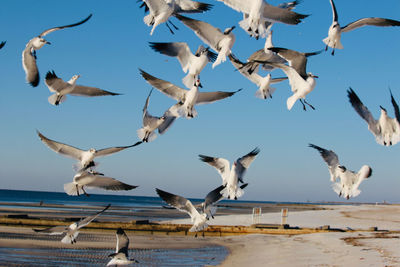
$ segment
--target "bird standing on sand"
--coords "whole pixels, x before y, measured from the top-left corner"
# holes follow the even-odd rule
[[[107,256],[113,258],[108,262],[107,266],[111,266],[113,265],[117,266],[122,265],[127,265],[133,263],[139,263],[137,260],[133,259],[129,259],[128,251],[129,245],[129,241],[128,237],[122,228],[118,228],[116,234],[117,239],[116,248],[116,252],[109,255]]]
[[[26,78],[27,82],[31,84],[34,87],[38,86],[39,82],[39,72],[36,63],[36,50],[38,50],[46,44],[51,44],[47,41],[43,37],[52,32],[66,28],[74,27],[82,24],[88,21],[92,17],[92,13],[88,17],[81,21],[73,24],[62,26],[55,27],[48,29],[43,32],[38,36],[33,38],[27,43],[25,48],[22,54],[22,61],[24,70],[26,74]]]
[[[332,6],[333,20],[328,32],[328,37],[322,40],[326,45],[325,51],[330,47],[332,48],[332,55],[334,55],[335,49],[343,49],[343,46],[340,41],[341,37],[341,33],[350,31],[367,25],[374,26],[400,26],[400,21],[390,19],[373,17],[367,18],[363,18],[356,21],[350,23],[343,27],[340,27],[338,20],[338,16],[336,8],[333,0],[330,0],[331,6]]]
[[[319,151],[324,161],[327,163],[330,174],[332,185],[333,190],[340,196],[347,199],[358,196],[361,192],[358,188],[363,180],[370,177],[372,174],[372,170],[370,166],[364,165],[361,168],[358,173],[349,170],[344,166],[339,164],[339,160],[337,154],[331,150],[327,150],[313,144],[309,144],[309,146]],[[338,177],[340,180],[339,182],[335,182]]]

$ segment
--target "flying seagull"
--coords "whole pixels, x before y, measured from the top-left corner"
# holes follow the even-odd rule
[[[242,196],[244,192],[238,185],[239,182],[244,183],[243,178],[246,171],[254,160],[260,151],[259,147],[255,149],[243,156],[237,159],[233,164],[231,168],[229,161],[223,158],[212,157],[203,155],[199,155],[200,160],[216,168],[222,179],[222,184],[227,186],[221,192],[221,194],[229,199],[236,199]]]
[[[142,143],[143,142],[138,142],[132,145],[119,147],[112,147],[98,150],[91,148],[88,150],[84,150],[65,144],[49,139],[43,135],[37,130],[37,133],[42,142],[54,151],[58,153],[75,159],[79,161],[78,168],[82,171],[86,170],[89,168],[96,166],[96,164],[93,160],[94,158],[104,156],[118,152],[127,148],[133,147]]]
[[[0,43],[0,49],[3,48],[6,43],[6,41],[4,41]]]
[[[308,53],[303,53],[288,49],[276,47],[273,47],[268,49],[276,53],[281,57],[288,61],[289,66],[280,63],[268,62],[265,63],[271,65],[274,67],[282,69],[288,77],[291,88],[293,95],[287,99],[287,107],[289,111],[299,98],[303,106],[303,109],[306,110],[305,103],[313,109],[316,109],[304,99],[315,87],[317,81],[314,79],[319,77],[306,72],[307,58],[314,55],[321,53],[321,51],[314,52]]]
[[[130,185],[117,180],[113,178],[104,176],[104,174],[98,172],[92,171],[81,171],[74,175],[73,183],[64,184],[64,192],[71,196],[78,196],[82,194],[89,196],[86,192],[85,187],[97,188],[106,190],[119,191],[126,191],[134,189],[138,186],[134,185]]]
[[[117,266],[122,265],[127,265],[133,263],[139,263],[137,260],[133,259],[129,259],[128,252],[129,245],[129,241],[128,237],[122,228],[118,228],[116,234],[117,239],[116,248],[116,252],[109,255],[107,256],[113,258],[108,262],[107,266],[111,266],[113,265]]]
[[[180,107],[178,108],[178,112],[180,116],[184,116],[187,118],[192,118],[197,116],[197,112],[194,107],[194,105],[211,103],[231,96],[241,90],[233,92],[223,92],[219,91],[211,92],[199,92],[200,81],[197,80],[190,90],[186,90],[175,85],[167,81],[159,79],[151,75],[140,69],[139,69],[142,76],[148,83],[166,95],[176,100],[180,103]]]
[[[351,87],[347,92],[349,100],[356,112],[367,122],[369,131],[374,135],[377,143],[386,146],[390,146],[395,144],[400,141],[400,114],[399,107],[394,98],[390,90],[391,97],[391,101],[395,112],[395,118],[390,118],[387,114],[387,110],[380,105],[381,114],[378,120],[375,120],[371,113],[368,109],[361,101]]]
[[[333,48],[332,51],[332,55],[334,55],[335,49],[344,49],[340,41],[341,37],[341,33],[348,32],[361,27],[369,25],[372,26],[400,26],[400,21],[393,20],[391,19],[372,17],[359,19],[359,20],[352,22],[341,28],[338,20],[338,16],[336,8],[333,0],[330,1],[332,7],[333,17],[333,21],[329,29],[327,38],[323,39],[323,41],[326,45],[325,51],[329,47]]]
[[[88,17],[81,21],[73,24],[51,28],[46,30],[36,37],[32,38],[27,44],[22,54],[22,61],[24,70],[26,74],[26,78],[27,82],[31,84],[34,87],[38,86],[39,82],[39,73],[36,62],[36,51],[43,47],[45,44],[49,44],[51,43],[44,39],[43,37],[52,32],[66,28],[74,27],[82,24],[88,21],[92,17],[92,13]]]
[[[218,55],[208,50],[210,49],[201,45],[198,47],[197,52],[193,55],[190,50],[189,46],[185,42],[162,43],[150,42],[150,47],[158,52],[172,57],[176,57],[179,61],[184,72],[188,74],[182,79],[183,83],[186,87],[190,88],[194,85],[194,81],[199,78],[200,73],[204,68],[208,62],[214,62]]]
[[[77,222],[72,223],[72,224],[67,227],[65,226],[56,226],[44,229],[33,229],[33,231],[50,235],[61,235],[65,233],[65,235],[61,241],[63,243],[68,244],[72,244],[76,243],[76,239],[79,234],[79,229],[83,228],[89,224],[101,214],[108,209],[111,205],[112,204],[108,204],[104,209],[100,211],[93,215],[83,218]]]
[[[358,196],[361,192],[358,188],[363,180],[370,177],[372,174],[372,168],[364,164],[361,168],[358,173],[348,170],[344,165],[340,165],[338,157],[336,153],[331,150],[327,150],[313,144],[309,144],[309,147],[313,148],[319,151],[324,161],[327,163],[330,175],[333,190],[340,196],[347,199]],[[338,177],[341,181],[336,182]]]
[[[210,10],[212,6],[211,4],[204,3],[188,0],[143,0],[145,7],[145,11],[148,10],[149,14],[144,17],[144,23],[149,26],[153,26],[150,35],[152,35],[156,27],[161,24],[165,22],[168,28],[173,35],[174,33],[168,24],[168,21],[175,29],[179,29],[168,19],[172,16],[176,15],[180,13],[201,13]],[[141,7],[144,5],[142,3]]]
[[[157,117],[150,115],[148,111],[147,110],[151,93],[153,89],[151,89],[146,101],[145,105],[143,109],[143,127],[138,130],[137,131],[138,137],[144,142],[151,142],[158,136],[153,132],[158,129],[158,133],[162,134],[168,129],[170,125],[173,121],[165,115],[161,117]]]
[[[249,74],[249,69],[251,66],[244,63],[230,55],[229,58],[231,62],[234,66],[241,74],[259,87],[255,94],[256,97],[262,99],[272,98],[272,95],[276,88],[270,87],[271,84],[280,82],[287,79],[287,77],[279,78],[271,78],[271,74],[269,73],[264,77],[263,77],[256,72],[251,72],[253,73]]]
[[[80,75],[74,75],[68,82],[64,82],[61,78],[57,77],[54,71],[50,71],[46,73],[45,83],[50,91],[54,93],[48,99],[49,103],[53,105],[58,105],[66,100],[68,94],[78,96],[83,96],[90,97],[110,95],[119,95],[121,94],[111,92],[94,87],[83,86],[81,85],[76,85],[76,82]]]
[[[235,10],[243,13],[243,20],[239,22],[239,25],[247,32],[258,39],[260,36],[264,38],[267,32],[267,27],[269,26],[269,22],[278,22],[287,24],[291,25],[295,25],[299,23],[308,16],[291,11],[298,3],[298,0],[291,3],[286,3],[281,6],[274,6],[269,4],[264,0],[217,0],[223,3]]]
[[[233,26],[224,30],[224,32],[217,28],[205,22],[198,20],[193,19],[179,15],[175,16],[184,23],[188,27],[193,30],[196,35],[205,43],[218,53],[218,55],[212,66],[212,69],[221,63],[221,62],[225,62],[228,55],[231,54],[231,49],[235,41],[235,35],[233,35],[232,30],[236,27]]]

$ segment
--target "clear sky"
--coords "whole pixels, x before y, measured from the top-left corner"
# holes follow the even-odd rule
[[[362,192],[354,201],[383,201],[400,202],[400,144],[389,148],[378,145],[362,120],[348,102],[346,90],[351,86],[375,117],[380,116],[379,105],[386,107],[390,116],[394,116],[388,88],[392,89],[394,97],[400,102],[400,87],[399,58],[400,28],[365,27],[342,35],[343,50],[337,50],[335,56],[325,53],[309,58],[307,70],[320,77],[314,90],[306,99],[317,108],[304,112],[300,103],[296,103],[291,112],[286,109],[286,99],[292,94],[287,81],[277,84],[272,100],[263,101],[254,96],[257,87],[238,73],[228,61],[212,69],[210,64],[201,73],[203,91],[244,89],[231,98],[215,103],[197,107],[198,117],[192,120],[180,119],[164,134],[152,142],[97,160],[100,164],[98,170],[110,176],[140,187],[125,194],[155,196],[155,186],[188,197],[203,197],[222,182],[218,173],[210,166],[198,160],[198,154],[223,157],[232,161],[258,147],[262,150],[244,177],[249,184],[242,198],[246,200],[296,201],[331,201],[342,200],[332,191],[327,167],[317,151],[308,147],[308,142],[336,151],[343,166],[356,171],[365,163],[373,167],[373,176],[359,186]],[[142,109],[150,87],[139,74],[138,68],[183,87],[181,80],[185,75],[176,59],[156,53],[148,46],[148,42],[186,41],[194,52],[202,43],[193,32],[173,17],[172,21],[181,29],[172,35],[165,25],[157,26],[153,36],[149,35],[151,28],[142,23],[144,14],[136,1],[73,0],[65,1],[35,1],[3,0],[1,11],[1,39],[8,42],[0,52],[1,91],[0,104],[1,137],[0,142],[0,188],[34,190],[63,191],[63,184],[72,181],[74,160],[58,155],[43,144],[35,133],[36,128],[49,138],[85,149],[133,144],[138,138],[135,131],[142,126]],[[71,96],[59,106],[52,106],[46,101],[50,94],[42,78],[38,87],[34,89],[26,83],[21,61],[21,54],[27,42],[46,29],[79,21],[91,13],[93,17],[84,25],[51,33],[45,38],[52,43],[37,51],[38,62],[41,78],[51,69],[60,77],[67,81],[75,74],[81,74],[78,84],[98,87],[123,94],[122,96],[89,98]],[[273,45],[305,52],[317,51],[324,48],[323,40],[333,19],[329,0],[304,0],[295,10],[300,13],[312,14],[297,26],[274,24]],[[216,1],[203,0],[214,5],[211,11],[190,16],[205,21],[222,29],[235,25],[236,42],[231,50],[243,61],[256,50],[264,47],[264,40],[251,39],[237,24],[243,15]],[[360,18],[373,16],[399,19],[400,2],[396,0],[374,1],[357,0],[351,1],[335,0],[341,26]],[[154,90],[150,101],[149,113],[159,116],[175,101]],[[278,69],[271,74],[279,78],[283,73]],[[283,1],[270,1],[275,6]]]

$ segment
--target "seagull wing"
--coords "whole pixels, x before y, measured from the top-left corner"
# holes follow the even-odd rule
[[[305,77],[307,76],[306,70],[307,58],[305,54],[292,50],[284,48],[277,47],[273,47],[268,49],[276,53],[283,58],[288,61],[290,66],[296,70],[299,74],[300,76]]]
[[[335,182],[336,178],[338,175],[336,174],[336,170],[339,165],[339,160],[337,154],[331,150],[327,150],[313,144],[309,144],[309,147],[311,147],[319,151],[321,156],[322,156],[323,160],[327,163],[331,177],[331,181],[334,182]]]
[[[6,41],[2,41],[0,44],[0,49],[3,48],[6,43]]]
[[[108,209],[111,205],[112,204],[108,204],[104,209],[100,211],[93,215],[89,216],[86,217],[77,222],[77,229],[79,229],[83,227],[88,225],[90,223],[102,213]]]
[[[62,225],[58,225],[60,226],[55,226],[43,229],[33,229],[34,232],[45,233],[45,234],[54,235],[60,235],[66,232],[67,231],[67,227]]]
[[[391,101],[394,108],[395,116],[398,123],[400,124],[400,114],[399,107],[394,98],[391,91],[390,90],[391,97]]]
[[[260,151],[260,149],[256,147],[256,148],[244,156],[236,160],[236,166],[235,171],[237,172],[238,176],[238,180],[244,183],[243,178],[245,172],[249,167],[256,157]]]
[[[244,0],[246,1],[240,0],[217,0],[219,1],[224,3],[224,4],[237,11],[240,12],[248,14],[251,12],[251,7],[259,0]]]
[[[99,150],[96,151],[95,156],[96,157],[104,156],[118,152],[122,150],[136,146],[142,143],[140,142],[138,142],[132,145],[126,146],[114,147],[106,148]]]
[[[88,21],[92,16],[92,14],[91,13],[88,17],[83,20],[73,24],[62,26],[54,27],[46,30],[39,35],[39,37],[43,37],[50,33],[61,29],[73,27],[80,25]]]
[[[223,185],[227,183],[227,179],[230,173],[230,165],[229,161],[223,158],[221,158],[211,157],[203,155],[199,155],[199,159],[204,162],[214,167],[218,172],[221,176],[223,181]]]
[[[72,95],[79,96],[85,96],[90,97],[101,96],[110,95],[114,96],[117,95],[121,95],[118,93],[114,93],[109,91],[103,90],[99,88],[93,87],[84,86],[80,85],[76,85],[70,94]]]
[[[26,81],[34,87],[38,86],[39,82],[40,81],[38,68],[36,63],[36,59],[34,55],[32,53],[32,46],[29,42],[24,50],[22,54],[22,61],[24,70],[26,74]]]
[[[205,198],[204,205],[204,210],[206,210],[209,206],[213,205],[223,199],[223,195],[220,193],[226,186],[224,185],[222,185],[209,192]]]
[[[330,0],[330,1],[332,8],[333,18],[333,22],[338,22],[338,16],[336,8],[334,3],[333,0]]]
[[[159,43],[156,42],[150,42],[150,47],[154,50],[165,55],[173,57],[177,57],[181,65],[182,69],[186,69],[188,64],[191,57],[191,56],[195,56],[191,53],[189,46],[186,43],[182,42]]]
[[[75,159],[80,160],[81,156],[84,151],[78,148],[52,140],[47,138],[38,131],[37,132],[37,133],[42,142],[48,146],[51,149],[56,152]]]
[[[201,13],[207,11],[211,9],[213,5],[205,3],[188,0],[175,0],[175,4],[179,7],[177,11],[177,12],[182,13]]]
[[[181,196],[175,195],[162,190],[156,188],[157,193],[165,202],[179,210],[183,212],[185,212],[189,214],[191,218],[196,218],[194,217],[199,216],[199,213],[191,202],[191,201]]]
[[[303,88],[307,86],[305,84],[306,82],[293,67],[288,66],[284,64],[271,62],[266,62],[266,64],[268,64],[274,67],[282,69],[283,72],[287,75],[291,89],[292,92],[297,92],[298,90],[298,88]]]
[[[159,79],[151,75],[140,69],[139,69],[142,76],[149,84],[153,86],[161,92],[170,97],[178,101],[180,101],[184,102],[185,94],[188,91],[175,85],[167,81]]]
[[[371,17],[369,18],[364,18],[351,23],[341,28],[342,33],[343,32],[347,32],[355,29],[358,28],[369,25],[372,26],[400,26],[400,21],[398,21],[390,19],[382,18]]]
[[[45,83],[51,92],[59,92],[70,85],[62,80],[61,78],[57,77],[57,76],[54,71],[48,71],[45,78]]]
[[[122,228],[118,228],[117,233],[116,231],[117,242],[116,249],[116,253],[124,253],[126,257],[128,257],[128,253],[129,241],[128,237]]]
[[[175,16],[180,20],[188,27],[193,30],[198,37],[205,43],[210,46],[210,47],[216,51],[219,51],[220,49],[218,46],[219,41],[224,38],[224,34],[217,28],[205,22],[178,15]]]
[[[159,15],[161,10],[164,10],[169,9],[169,8],[167,4],[164,0],[143,0],[146,4],[150,11],[150,12],[153,16],[157,16]]]
[[[299,23],[305,18],[309,16],[310,15],[305,15],[294,12],[289,9],[282,8],[268,4],[268,3],[264,2],[264,9],[262,13],[263,17],[268,20],[274,22],[279,22],[292,25],[295,25]]]
[[[91,187],[101,188],[107,190],[117,191],[124,190],[131,190],[138,187],[139,186],[133,186],[122,182],[110,177],[106,177],[101,175],[91,174],[95,177],[91,183],[86,184],[86,186]]]
[[[200,92],[198,93],[198,97],[196,103],[197,104],[205,104],[214,102],[229,97],[242,90],[243,89],[240,89],[234,92],[224,92],[220,91],[212,92]]]

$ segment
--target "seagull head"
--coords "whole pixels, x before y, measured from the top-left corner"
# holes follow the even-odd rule
[[[314,78],[319,78],[319,76],[314,75],[310,72],[309,74],[308,72],[308,76]]]
[[[96,149],[92,148],[88,150],[90,151],[89,152],[93,154],[96,153]]]
[[[231,26],[233,27],[227,28],[224,30],[224,35],[226,35],[230,34],[233,29],[235,29],[235,26]]]
[[[41,37],[35,37],[32,41],[32,45],[35,50],[39,49],[45,45],[46,44],[50,44],[48,45],[52,44],[43,38]]]
[[[343,172],[345,172],[347,170],[345,166],[339,165],[338,168]]]

